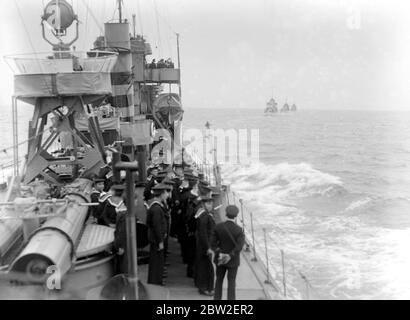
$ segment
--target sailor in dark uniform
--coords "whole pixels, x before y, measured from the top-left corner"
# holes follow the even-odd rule
[[[105,179],[101,179],[97,178],[93,180],[93,188],[90,195],[90,199],[92,203],[99,203],[99,200],[101,196],[105,194],[104,189],[104,187]],[[90,208],[90,212],[92,217],[95,219],[97,219],[98,210],[98,206],[95,206]]]
[[[188,201],[191,189],[189,188],[189,184],[188,180],[183,180],[177,191],[177,195],[178,205],[176,214],[175,218],[172,218],[174,222],[175,227],[175,232],[181,247],[181,254],[184,265],[187,263],[186,258],[186,244],[187,232],[185,222],[185,218],[188,205]]]
[[[97,224],[104,225],[105,225],[105,223],[102,217],[102,215],[106,206],[108,202],[108,199],[111,198],[114,193],[114,192],[111,186],[110,190],[107,191],[109,192],[102,192],[100,195],[98,200],[99,204],[96,208],[95,211],[95,217],[97,221]]]
[[[164,184],[158,184],[152,188],[154,198],[149,207],[147,214],[147,225],[149,234],[150,248],[150,257],[148,271],[148,283],[152,284],[163,285],[164,261],[164,240],[167,235],[167,225],[165,215],[165,210],[164,204],[167,200],[171,191],[170,187]]]
[[[196,232],[196,247],[195,270],[195,284],[199,290],[200,294],[211,296],[215,293],[213,292],[214,286],[214,270],[212,262],[211,237],[215,227],[213,208],[213,197],[205,196],[201,198],[202,205],[195,214],[195,218],[197,223]]]
[[[183,170],[182,165],[174,164],[174,174],[175,176],[171,179],[174,183],[171,198],[172,199],[171,204],[171,218],[170,233],[170,237],[178,238],[178,231],[179,217],[181,212],[180,189],[181,184],[182,186],[183,176]]]
[[[174,172],[176,176],[177,177],[181,179],[182,180],[184,175],[184,171],[183,171],[184,169],[182,164],[178,164],[176,162],[173,166]]]
[[[168,249],[168,245],[170,229],[171,222],[171,209],[173,205],[172,193],[173,189],[174,183],[171,179],[167,178],[166,178],[161,182],[166,185],[171,189],[170,192],[169,196],[166,202],[164,203],[165,207],[165,216],[167,223],[167,235],[164,241],[164,248],[165,260],[169,254]]]
[[[113,195],[106,200],[106,203],[102,212],[100,222],[101,220],[101,224],[112,227],[115,227],[117,218],[117,212],[120,207],[124,204],[123,197],[123,193],[125,188],[124,185],[114,185],[109,189],[113,191]]]
[[[111,163],[108,164],[100,168],[100,170],[98,174],[98,178],[100,179],[104,179],[104,191],[109,191],[111,187],[114,183],[113,182],[113,174],[112,170]]]
[[[124,200],[116,209],[116,221],[114,235],[114,245],[115,253],[117,254],[116,259],[116,274],[123,274],[127,273],[128,262],[126,258],[127,258],[125,253],[126,247],[126,220],[125,222],[127,210]]]
[[[199,192],[197,185],[198,180],[193,175],[188,175],[188,178],[190,191],[188,194],[187,204],[186,209],[184,213],[183,219],[185,226],[186,237],[185,238],[185,258],[187,265],[187,277],[193,277],[194,275],[195,253],[196,249],[196,238],[195,234],[197,225],[195,217],[195,214],[201,204]]]
[[[144,198],[147,202],[153,198],[153,196],[151,192],[151,190],[158,182],[156,181],[158,174],[158,168],[157,166],[153,166],[151,167],[150,167],[147,173],[148,173],[147,181],[146,184],[143,195],[144,195]]]
[[[216,275],[215,291],[214,300],[222,300],[222,289],[225,275],[227,272],[228,284],[228,300],[235,300],[235,285],[238,268],[240,264],[240,253],[245,242],[245,237],[242,228],[235,223],[235,219],[239,213],[239,209],[233,205],[226,206],[226,214],[227,220],[216,225],[211,240],[211,245],[212,249],[215,253]]]

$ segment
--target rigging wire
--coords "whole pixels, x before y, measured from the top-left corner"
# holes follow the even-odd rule
[[[140,0],[137,0],[137,11],[139,22],[141,34],[142,37],[144,35],[143,30],[142,16],[141,13]]]
[[[28,29],[24,19],[17,0],[14,0],[15,5],[17,10],[22,24],[30,45],[35,57],[35,60],[37,63],[42,74],[44,72],[43,68],[39,60],[38,54],[36,50],[32,41],[32,37],[30,35],[28,31]],[[44,77],[42,81],[43,81],[46,88],[50,90],[51,93],[52,89],[52,88],[45,79]]]
[[[155,15],[156,23],[158,38],[158,44],[159,56],[162,57],[162,48],[161,39],[160,28],[159,19],[159,15],[156,3],[156,0],[152,0],[154,5],[154,11]]]
[[[83,44],[83,48],[85,48],[86,44],[87,37],[88,33],[88,25],[89,9],[89,0],[87,0],[86,4],[85,2],[84,2],[86,6],[86,18],[84,27],[85,35],[84,33]]]
[[[93,15],[93,10],[90,10],[90,9],[89,5],[85,2],[86,0],[82,0],[84,4],[87,8],[87,11],[95,23],[96,25],[99,29],[102,34],[103,32],[103,27],[101,26],[101,22],[99,21],[98,20],[94,14]],[[87,2],[90,1],[88,0],[87,0]]]

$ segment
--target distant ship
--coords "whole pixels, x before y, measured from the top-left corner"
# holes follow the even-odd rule
[[[294,104],[292,105],[290,110],[294,112],[297,111],[297,107],[296,104]]]
[[[289,105],[286,103],[285,103],[282,108],[281,111],[282,112],[289,112],[290,110]]]
[[[264,112],[266,113],[264,114],[269,113],[276,113],[278,112],[277,105],[276,101],[272,98],[267,102],[266,107]]]

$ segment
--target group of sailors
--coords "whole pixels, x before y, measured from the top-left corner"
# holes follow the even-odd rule
[[[166,59],[160,59],[157,63],[155,58],[150,62],[152,63],[147,64],[147,68],[152,69],[170,68],[174,68],[174,64],[170,58]]]
[[[187,164],[175,164],[171,166],[157,165],[148,168],[144,192],[144,204],[147,210],[146,226],[148,230],[147,239],[150,245],[148,273],[148,283],[158,285],[164,285],[167,275],[167,269],[169,257],[168,242],[171,237],[179,241],[182,260],[186,267],[186,276],[192,278],[201,295],[214,296],[215,299],[221,299],[222,283],[225,272],[219,270],[227,261],[220,263],[221,259],[238,260],[233,267],[237,269],[239,262],[239,253],[242,248],[244,239],[240,234],[234,243],[228,239],[232,247],[227,249],[233,255],[220,253],[221,244],[219,240],[215,221],[214,202],[214,192],[202,173],[197,172]],[[123,260],[126,242],[125,223],[126,204],[127,200],[124,196],[124,186],[120,184],[110,184],[111,176],[104,171],[105,178],[98,178],[94,180],[94,188],[92,194],[92,202],[99,202],[98,206],[94,207],[92,214],[97,223],[115,228],[115,239],[114,244],[120,263],[118,272],[125,273],[127,262]],[[236,217],[239,211],[235,206],[228,206],[227,211],[227,219]],[[214,291],[215,285],[215,275],[213,261],[217,264],[216,295]],[[234,288],[234,281],[229,281],[229,269],[228,271],[228,285]],[[231,292],[227,297],[234,300],[235,294]]]

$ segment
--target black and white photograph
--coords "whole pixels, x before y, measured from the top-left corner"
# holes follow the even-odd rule
[[[155,300],[149,312],[152,316],[187,318],[216,315],[264,316],[257,307],[271,300],[410,300],[410,2],[401,0],[1,0],[0,31],[0,300]]]

